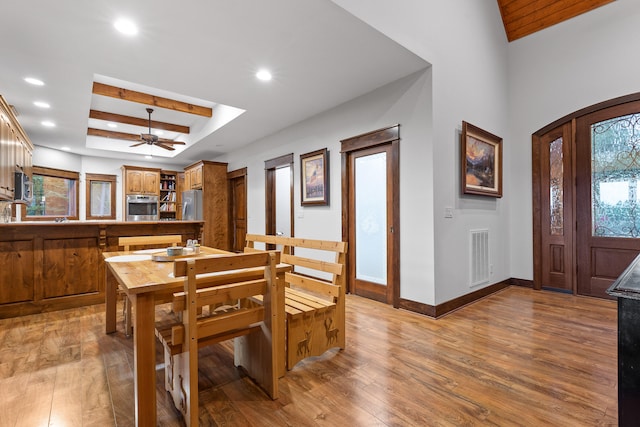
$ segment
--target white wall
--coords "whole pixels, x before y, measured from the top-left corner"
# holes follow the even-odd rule
[[[435,295],[424,301],[424,295],[411,290],[408,294],[418,301],[434,304],[445,302],[491,283],[499,282],[511,276],[509,262],[509,207],[514,190],[509,180],[510,168],[505,169],[504,195],[502,199],[460,196],[459,136],[463,120],[503,137],[505,153],[509,153],[512,145],[509,136],[507,77],[507,44],[497,3],[493,0],[431,0],[405,0],[398,2],[379,0],[333,0],[333,1],[433,65],[433,135],[428,144],[433,146],[433,159],[425,167],[412,170],[413,177],[432,174],[435,182],[432,207],[433,229],[435,248],[433,259],[425,259],[421,269],[435,269]],[[468,231],[476,228],[488,228],[490,232],[490,255],[493,271],[489,283],[470,288]],[[454,219],[444,219],[444,207],[454,207]],[[403,231],[410,226],[402,220]],[[402,277],[402,289],[407,287]],[[406,237],[413,240],[410,232]]]
[[[80,173],[79,204],[79,219],[82,220],[86,219],[85,201],[86,199],[86,182],[85,177],[87,173],[94,174],[108,174],[117,176],[116,197],[116,220],[122,220],[123,211],[122,204],[123,200],[122,187],[122,179],[121,166],[125,164],[127,165],[179,171],[183,170],[183,166],[126,160],[126,161],[116,159],[85,156],[78,155],[73,153],[56,150],[40,146],[34,147],[33,162],[34,166],[46,167],[78,172]]]
[[[588,106],[616,97],[640,91],[640,57],[637,53],[638,27],[640,20],[640,3],[636,0],[618,0],[593,11],[511,43],[509,47],[509,95],[511,138],[507,161],[511,166],[509,177],[512,201],[509,206],[511,261],[511,276],[521,278],[532,279],[532,222],[531,135],[537,130],[566,115]]]
[[[294,154],[294,222],[295,235],[310,238],[341,240],[341,167],[340,140],[392,125],[400,124],[400,164],[401,278],[401,297],[431,304],[434,298],[433,285],[433,205],[432,153],[431,68],[406,77],[256,142],[247,147],[215,160],[228,162],[230,171],[244,167],[248,167],[248,232],[265,233],[265,204],[264,161],[290,153]],[[300,206],[300,155],[320,149],[328,147],[330,160],[330,206],[306,207]]]

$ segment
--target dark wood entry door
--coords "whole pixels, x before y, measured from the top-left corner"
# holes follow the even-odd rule
[[[573,233],[573,176],[571,156],[572,151],[571,124],[566,124],[554,129],[539,137],[534,145],[534,161],[537,165],[539,182],[538,191],[534,192],[534,197],[539,200],[539,208],[535,214],[536,225],[534,244],[539,247],[540,255],[536,260],[535,270],[540,272],[540,279],[533,281],[541,288],[546,288],[570,292],[574,292]]]
[[[576,120],[576,168],[577,188],[576,193],[577,224],[576,228],[577,280],[578,294],[585,295],[607,297],[605,291],[640,252],[640,101],[613,106],[581,117]]]
[[[344,234],[348,235],[349,249],[349,288],[352,293],[389,304],[398,305],[399,293],[399,128],[395,126],[341,141],[343,154],[343,204]]]
[[[228,176],[230,200],[230,225],[231,229],[229,234],[231,238],[231,250],[235,252],[244,252],[245,241],[247,230],[247,200],[246,183],[247,169],[243,168],[235,171],[229,172]]]

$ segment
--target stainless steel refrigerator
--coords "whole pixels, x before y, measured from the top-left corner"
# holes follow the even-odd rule
[[[202,195],[202,190],[189,190],[182,192],[182,202],[183,206],[182,217],[183,220],[202,220],[203,216]]]

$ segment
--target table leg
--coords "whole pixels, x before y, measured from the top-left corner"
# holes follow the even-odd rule
[[[135,417],[137,426],[156,426],[156,387],[155,364],[155,337],[154,333],[155,307],[153,294],[147,293],[132,296],[131,301],[134,311],[134,369],[135,379],[134,383],[135,391]]]
[[[117,282],[107,265],[105,271],[105,307],[106,333],[108,334],[116,332],[117,288]]]

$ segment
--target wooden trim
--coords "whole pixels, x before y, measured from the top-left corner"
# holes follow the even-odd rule
[[[200,106],[172,99],[166,98],[109,85],[97,82],[94,82],[92,92],[97,95],[101,95],[124,100],[176,111],[212,118],[212,108]]]
[[[86,187],[85,196],[85,207],[86,219],[116,219],[116,195],[117,175],[94,174],[88,173],[85,176]],[[111,206],[110,215],[106,216],[91,216],[91,181],[111,182],[110,200]]]
[[[487,296],[502,290],[512,285],[512,281],[522,279],[507,279],[486,287],[438,305],[434,306],[406,299],[400,299],[397,308],[403,309],[428,316],[436,319],[441,317],[464,306],[468,305]]]
[[[79,172],[63,170],[59,169],[44,167],[37,166],[33,166],[33,174],[41,175],[45,176],[58,177],[69,179],[79,180]]]
[[[279,167],[283,167],[288,165],[292,165],[294,162],[293,152],[289,154],[284,155],[268,160],[266,159],[264,169],[274,169]]]
[[[541,143],[541,136],[536,135],[532,135],[532,198],[533,216],[532,220],[533,238],[533,279],[534,289],[541,290],[542,276],[542,224],[541,205],[542,201],[541,186],[541,176],[540,172],[541,164],[541,151],[540,147]]]
[[[382,144],[388,143],[400,139],[399,130],[400,124],[395,124],[397,125],[390,126],[345,139],[341,140],[341,152],[349,152],[371,147]]]
[[[529,288],[534,288],[534,281],[526,279],[511,278],[510,277],[509,282],[512,286],[517,286]]]
[[[594,104],[571,113],[547,125],[532,134],[534,135],[541,136],[558,127],[563,125],[568,122],[577,118],[594,112],[630,102],[640,101],[640,92],[635,93]]]
[[[247,167],[243,168],[228,172],[227,176],[228,180],[234,179],[239,177],[246,176],[247,174]]]
[[[94,110],[90,110],[89,114],[89,118],[106,121],[127,124],[149,128],[149,120],[147,119],[140,118],[105,112]],[[190,132],[190,127],[186,126],[163,122],[155,121],[151,120],[151,127],[154,129],[158,129],[180,133],[189,134]]]

